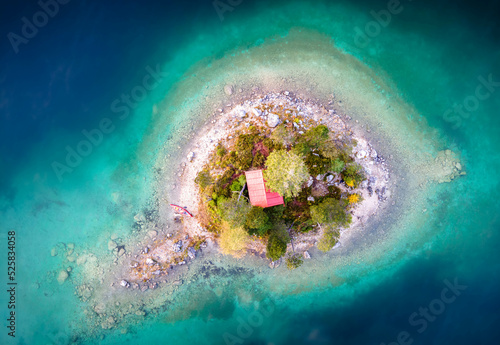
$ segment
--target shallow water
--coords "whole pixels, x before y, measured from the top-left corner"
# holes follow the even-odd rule
[[[200,343],[217,344],[342,344],[391,343],[405,330],[416,344],[471,343],[494,343],[499,334],[498,218],[499,124],[500,92],[495,89],[467,115],[442,116],[446,110],[471,99],[482,77],[500,81],[497,16],[499,5],[462,2],[403,2],[403,9],[365,45],[356,44],[356,27],[364,28],[373,18],[370,12],[387,9],[387,2],[272,2],[244,2],[220,20],[211,3],[138,6],[130,1],[120,5],[68,4],[15,55],[7,40],[2,41],[0,87],[2,119],[0,205],[2,224],[2,254],[7,246],[6,230],[17,232],[17,335],[13,340],[2,330],[2,344],[67,344],[77,334],[80,342],[105,344],[166,342],[174,344]],[[131,236],[136,213],[156,207],[150,197],[165,194],[152,167],[164,164],[175,170],[174,158],[165,159],[170,142],[186,142],[179,134],[188,133],[227,101],[219,102],[226,79],[243,86],[249,79],[262,87],[281,86],[280,75],[295,76],[285,86],[322,99],[331,92],[344,101],[346,112],[370,126],[373,139],[386,155],[394,154],[399,182],[398,204],[384,222],[373,222],[369,234],[358,236],[339,250],[317,258],[295,272],[271,271],[261,262],[244,263],[219,257],[204,257],[189,270],[197,273],[170,297],[166,297],[148,317],[119,325],[112,331],[82,334],[85,305],[74,294],[75,287],[90,278],[97,287],[99,277],[50,253],[56,243],[75,243],[75,252],[93,252],[107,269],[107,243],[112,233],[124,238]],[[425,154],[445,149],[459,153],[468,175],[450,183],[417,188],[418,163]],[[67,146],[75,150],[84,137],[82,130],[94,130],[105,117],[116,127],[71,171],[58,178],[52,162],[65,163]],[[446,284],[455,280],[468,287],[431,320],[411,325],[408,317],[440,297]],[[146,97],[124,111],[113,112],[111,105],[125,93],[130,93],[158,63],[165,72]],[[21,16],[29,16],[39,10],[37,6],[4,7],[13,15],[1,21],[2,32],[20,31]],[[60,269],[73,266],[68,282],[60,286],[56,278]],[[7,293],[0,294],[3,320],[6,313]]]

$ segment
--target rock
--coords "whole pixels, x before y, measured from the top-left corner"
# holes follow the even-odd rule
[[[334,176],[332,175],[328,175],[326,179],[326,180],[329,184],[334,178]]]
[[[111,240],[115,240],[118,239],[118,235],[116,234],[112,234],[110,237]]]
[[[245,110],[243,109],[239,109],[236,113],[236,114],[239,118],[243,118],[247,116],[245,115],[247,115]]]
[[[378,156],[377,152],[373,149],[372,148],[370,155],[370,157],[375,158]]]
[[[76,261],[77,265],[81,265],[86,263],[87,259],[87,256],[82,256],[78,257]]]
[[[153,238],[157,236],[158,234],[158,232],[154,230],[152,230],[148,232],[148,236],[151,238]]]
[[[59,284],[62,284],[68,279],[69,275],[67,271],[65,270],[61,270],[57,278],[57,282],[58,280]]]
[[[195,154],[194,152],[190,152],[187,156],[188,161],[191,162],[192,162],[192,161],[194,158]]]
[[[101,328],[104,329],[110,329],[114,327],[116,321],[114,317],[113,316],[109,316],[106,320],[101,323]]]
[[[58,252],[56,247],[55,247],[51,249],[51,256],[53,257],[58,255]]]
[[[173,282],[172,285],[177,285],[175,286],[181,285],[183,284],[183,280],[177,280]]]
[[[319,182],[320,181],[324,178],[324,175],[320,174],[316,176],[316,178]]]
[[[115,242],[112,240],[111,239],[108,243],[108,250],[112,251],[112,250],[116,248],[117,246],[116,242]]]
[[[227,96],[228,94],[228,96],[233,94],[233,86],[228,84],[224,86],[224,91]]]
[[[356,155],[357,158],[360,159],[365,158],[367,156],[367,152],[363,150],[360,150]]]
[[[130,283],[125,280],[121,280],[120,283],[121,286],[127,288],[131,287],[130,286]]]
[[[305,251],[303,254],[304,258],[306,259],[310,259],[311,257],[308,251]]]
[[[206,248],[207,246],[207,242],[203,242],[202,244],[201,242],[200,248]]]
[[[280,124],[280,120],[279,116],[273,113],[269,113],[267,122],[268,126],[273,128],[279,125]]]
[[[182,260],[184,261],[179,262],[179,265],[185,265],[186,263],[186,261]]]
[[[461,163],[457,162],[455,165],[455,166],[457,169],[458,170],[462,170],[462,166]]]
[[[105,307],[104,303],[100,303],[98,304],[93,308],[96,313],[99,314],[103,314],[105,311]]]
[[[73,250],[74,250],[75,246],[74,243],[69,243],[67,246],[68,249]]]
[[[74,262],[76,260],[75,257],[71,256],[68,256],[67,259],[69,262]]]
[[[307,201],[314,202],[314,200],[315,200],[313,196],[309,196],[307,199]]]
[[[195,259],[196,255],[196,251],[193,247],[189,247],[188,250],[188,255],[190,259]]]
[[[180,241],[175,242],[173,246],[174,253],[175,252],[180,252],[182,249],[182,240],[178,240]]]
[[[311,187],[314,181],[312,177],[313,176],[311,176],[308,181],[307,184],[308,189],[310,187]]]
[[[135,315],[140,316],[145,316],[146,314],[144,311],[140,310],[139,310],[135,312]]]
[[[72,267],[70,266],[69,267],[68,266],[66,270],[69,274],[72,270]]]
[[[118,252],[118,256],[120,257],[124,255],[125,253],[126,252],[124,248],[121,248]]]
[[[256,116],[260,116],[262,115],[262,111],[258,109],[254,108],[252,108],[252,113]]]
[[[155,264],[156,262],[152,259],[151,258],[147,258],[145,262],[146,262],[146,264],[150,266]]]
[[[138,262],[136,261],[131,261],[130,263],[130,267],[133,268],[139,267],[138,266]]]

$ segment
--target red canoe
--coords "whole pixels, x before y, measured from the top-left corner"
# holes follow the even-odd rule
[[[184,208],[180,206],[174,204],[170,204],[170,205],[174,210],[175,212],[186,216],[193,217],[193,215]]]

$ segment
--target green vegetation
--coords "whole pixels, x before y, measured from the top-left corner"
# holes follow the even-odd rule
[[[300,193],[302,186],[309,178],[309,173],[304,161],[297,155],[295,153],[284,150],[277,150],[270,154],[266,162],[267,169],[264,172],[264,178],[266,181],[266,187],[272,191],[277,192],[284,197],[289,197],[296,196]]]
[[[353,191],[365,178],[362,168],[356,164],[351,156],[353,143],[336,142],[326,126],[322,125],[312,126],[303,133],[299,133],[293,124],[299,124],[299,119],[295,119],[281,124],[273,130],[253,125],[243,132],[234,133],[235,138],[227,143],[222,142],[218,144],[205,168],[197,176],[195,181],[199,186],[202,196],[199,218],[202,224],[209,229],[220,234],[221,248],[223,253],[238,256],[244,255],[249,239],[260,239],[266,243],[267,255],[273,261],[285,256],[290,239],[287,228],[296,233],[315,231],[321,231],[322,236],[318,243],[318,248],[325,251],[331,249],[339,238],[339,227],[348,226],[351,221],[350,208],[361,200],[359,195]],[[284,196],[285,205],[266,208],[250,206],[244,171],[263,168],[267,188]],[[299,267],[303,260],[297,253],[286,257],[286,264],[291,270]],[[333,175],[336,181],[344,184],[343,189],[325,182],[325,175]],[[351,192],[346,192],[346,186]]]
[[[287,268],[291,270],[295,269],[299,267],[303,264],[303,260],[301,256],[299,254],[295,253],[287,256],[286,261]]]

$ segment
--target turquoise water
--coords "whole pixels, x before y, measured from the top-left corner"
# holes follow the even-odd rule
[[[473,7],[464,2],[429,4],[422,2],[404,2],[403,9],[364,46],[356,45],[355,27],[364,28],[373,18],[369,12],[387,9],[387,2],[254,2],[247,1],[226,13],[222,23],[211,4],[164,6],[148,9],[132,4],[95,8],[71,4],[41,33],[15,57],[11,51],[3,54],[3,62],[26,61],[46,44],[69,61],[47,58],[55,85],[52,92],[37,94],[37,86],[27,90],[35,116],[15,118],[23,81],[30,76],[2,71],[2,119],[5,123],[2,146],[3,181],[0,202],[2,225],[2,254],[7,245],[6,230],[17,231],[17,337],[12,339],[2,330],[2,343],[29,344],[103,343],[240,344],[389,344],[406,331],[416,344],[494,343],[498,336],[499,285],[498,236],[500,140],[498,136],[500,93],[496,88],[466,116],[444,117],[444,112],[472,96],[482,77],[500,81],[498,32],[494,16],[499,7],[493,4]],[[383,80],[395,92],[390,96],[414,108],[416,113],[398,112],[392,120],[382,116],[382,120],[409,124],[399,130],[410,141],[414,130],[432,137],[434,147],[422,144],[421,151],[452,150],[459,153],[468,175],[448,184],[433,185],[423,194],[429,211],[376,226],[374,236],[363,239],[353,253],[333,254],[292,273],[267,271],[234,262],[225,267],[222,258],[209,259],[220,269],[198,274],[169,300],[151,310],[147,317],[119,324],[115,330],[84,333],[85,305],[73,293],[89,277],[82,267],[63,260],[62,253],[52,258],[51,251],[58,243],[74,243],[77,253],[93,252],[102,262],[102,268],[107,269],[106,253],[110,233],[123,238],[132,235],[136,213],[156,208],[150,198],[158,187],[155,169],[167,139],[178,137],[179,125],[193,120],[183,116],[203,93],[192,80],[200,79],[199,85],[218,85],[224,77],[220,64],[224,66],[228,75],[240,75],[243,80],[251,66],[240,61],[269,53],[273,46],[302,39],[329,45],[363,62],[379,79],[373,81],[373,90],[384,89]],[[53,161],[64,163],[67,144],[74,149],[84,137],[80,131],[97,128],[102,118],[110,118],[115,128],[75,167],[59,179],[53,168]],[[423,329],[407,321],[411,315],[440,297],[443,289],[455,279],[467,288]],[[123,93],[130,93],[158,63],[165,74],[143,100],[128,108],[130,115],[122,119],[123,113],[110,111],[110,104]],[[262,58],[259,66],[284,67],[287,63],[312,67],[330,50],[320,48],[310,52],[279,50]],[[69,32],[81,32],[68,54],[51,37],[71,21],[69,16],[79,16]],[[106,49],[105,40],[94,38],[96,44],[87,42],[98,32],[110,32],[121,38],[115,46]],[[60,286],[56,278],[61,269],[72,266],[69,280]],[[412,208],[412,193],[402,193],[401,208]],[[47,101],[49,114],[44,113],[41,99],[49,93],[54,96]],[[2,319],[6,318],[6,293],[1,293]],[[358,113],[352,117],[369,120],[378,114]],[[397,246],[381,232],[396,233]],[[20,16],[34,11],[29,7],[14,10]],[[98,58],[109,61],[84,64],[80,61]],[[138,33],[125,32],[126,25],[137,26]],[[106,26],[127,17],[115,30]],[[354,61],[335,56],[340,65]],[[82,78],[86,71],[94,73],[90,79]],[[19,26],[16,20],[5,31]],[[57,72],[62,64],[68,73]],[[242,323],[256,324],[245,329]],[[203,120],[208,114],[195,115]]]

